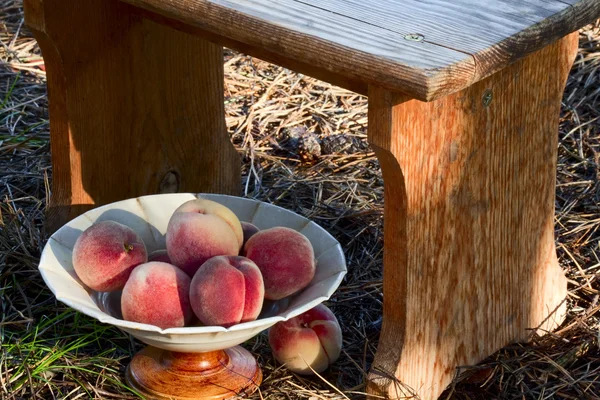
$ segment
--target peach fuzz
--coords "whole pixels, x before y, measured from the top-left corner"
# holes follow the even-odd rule
[[[304,375],[313,374],[312,369],[318,373],[322,372],[331,364],[337,360],[340,354],[342,345],[342,332],[338,321],[330,309],[321,304],[298,316],[276,324],[269,330],[268,339],[273,354],[277,361],[284,365],[293,372]]]
[[[223,205],[214,201],[213,201],[201,197],[188,201],[184,203],[175,210],[174,213],[181,212],[188,212],[204,214],[210,214],[215,215],[223,219],[231,228],[234,232],[239,243],[239,247],[241,248],[243,243],[244,237],[242,226],[238,218],[230,209]]]
[[[148,257],[148,262],[153,261],[165,262],[166,263],[172,264],[172,263],[168,255],[168,253],[166,249],[159,249],[161,250],[156,250],[151,253]]]
[[[278,300],[295,293],[306,287],[314,277],[316,266],[314,251],[310,242],[304,235],[292,229],[284,227],[275,227],[260,231],[253,235],[246,244],[244,248],[245,256],[253,260],[262,272],[265,283],[265,298],[272,300]]]
[[[147,250],[140,236],[129,227],[114,221],[103,221],[94,224],[88,228],[77,238],[73,250],[73,266],[77,275],[85,285],[96,291],[103,292],[119,290],[124,286],[132,270],[138,265],[147,262]]]
[[[215,256],[229,255],[233,256],[239,254],[240,242],[228,223],[217,215],[192,212],[175,212],[169,222],[166,235],[166,245],[169,257],[173,264],[185,271],[192,278],[200,266],[209,259]]]
[[[180,269],[172,265],[161,262],[148,262],[137,267],[133,270],[123,290],[121,301],[121,308],[124,320],[154,325],[164,329],[174,327],[184,327],[191,319],[193,315],[189,301],[190,279],[188,275]]]
[[[218,256],[210,259],[199,268],[191,281],[190,294],[190,303],[195,314],[203,324],[210,326],[221,326],[228,327],[237,323],[255,320],[261,311],[264,297],[264,289],[263,278],[259,269],[251,260],[240,256]]]
[[[250,237],[251,237],[256,233],[260,231],[258,227],[251,223],[242,221],[241,223],[243,234],[243,244],[242,248],[246,244]]]

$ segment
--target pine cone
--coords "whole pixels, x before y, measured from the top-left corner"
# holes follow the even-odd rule
[[[321,146],[317,135],[311,133],[307,133],[300,137],[298,143],[298,154],[303,162],[308,163],[315,163],[321,155]]]
[[[366,150],[366,145],[362,142],[356,138],[352,136],[344,134],[336,135],[327,136],[322,139],[322,148],[323,154],[348,154],[360,152]]]
[[[290,128],[284,128],[281,135],[282,142],[280,145],[284,148],[291,149],[295,149],[298,147],[300,138],[307,134],[307,128],[303,126],[297,126]]]

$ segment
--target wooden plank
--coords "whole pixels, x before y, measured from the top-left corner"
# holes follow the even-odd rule
[[[263,53],[301,67],[311,66],[315,75],[341,78],[333,80],[376,84],[387,89],[403,92],[420,100],[431,100],[460,90],[588,23],[600,16],[600,2],[596,0],[583,0],[570,4],[561,0],[504,0],[485,2],[474,0],[405,0],[374,0],[370,1],[350,0],[169,0],[121,0],[194,27],[222,43],[229,41],[248,46],[248,51]],[[424,40],[417,42],[405,39],[406,34],[423,34]]]
[[[197,0],[174,0],[167,2],[160,0],[124,0],[126,2],[232,40],[279,54],[290,60],[306,63],[353,80],[376,83],[382,86],[409,93],[416,98],[426,100],[452,92],[470,83],[475,66],[471,56],[454,50],[426,42],[411,42],[393,32],[291,0],[217,0],[213,1]]]
[[[473,55],[476,62],[474,81],[478,81],[498,71],[506,66],[578,29],[586,24],[595,21],[600,15],[600,0],[581,0],[574,3],[563,11],[552,16],[492,46]]]
[[[396,0],[375,0],[371,1],[351,0],[297,0],[298,2],[339,14],[393,31],[403,36],[408,33],[418,33],[424,37],[424,41],[437,44],[473,55],[476,63],[475,82],[488,76],[509,64],[558,39],[600,16],[600,0],[503,0],[484,2],[477,0],[459,0],[455,1],[441,0],[409,0],[400,2]]]
[[[215,192],[239,194],[241,190],[241,161],[226,132],[224,105],[223,53],[221,46],[135,16],[130,6],[114,0],[24,0],[26,20],[39,43],[47,66],[53,171],[52,194],[48,212],[47,229],[52,231],[79,214],[95,206],[142,195],[166,192]]]
[[[507,344],[528,339],[532,333],[527,329],[551,330],[564,319],[567,282],[557,260],[554,241],[554,207],[559,113],[565,83],[577,51],[579,34],[575,33],[456,94],[426,104],[376,87],[370,87],[368,136],[380,162],[384,180],[384,247],[383,326],[368,383],[368,393],[392,399],[403,398],[436,399],[452,380],[458,366],[473,365]],[[488,92],[492,94],[490,103],[482,101]]]
[[[452,1],[444,0],[428,0],[424,1],[412,0],[403,1],[393,0],[296,0],[300,3],[306,4],[392,31],[402,36],[412,33],[422,34],[425,41],[471,54],[480,52],[559,12],[564,10],[570,6],[557,0],[501,0],[497,1],[463,0]]]
[[[298,33],[304,33],[327,42],[334,42],[343,47],[393,61],[414,69],[427,70],[434,69],[461,61],[465,58],[464,54],[432,44],[426,43],[421,44],[405,40],[402,36],[390,31],[359,21],[303,4],[295,0],[254,0],[250,1],[242,0],[212,0],[211,3],[215,6],[229,7],[230,18],[237,17],[232,13],[241,14],[262,20]],[[204,2],[196,0],[172,0],[173,5],[180,3],[194,8],[187,11],[190,16],[201,10],[195,8]],[[257,35],[267,36],[269,32],[243,31],[238,35],[251,36]],[[129,3],[152,3],[160,0],[133,0]],[[240,32],[239,27],[233,26],[231,32]],[[212,15],[205,15],[207,24]],[[305,53],[309,52],[308,48]]]

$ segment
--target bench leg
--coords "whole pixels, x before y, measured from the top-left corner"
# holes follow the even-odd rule
[[[377,353],[368,378],[368,393],[395,398],[436,399],[455,376],[457,366],[475,364],[509,343],[527,340],[532,328],[552,329],[562,322],[565,312],[566,280],[557,260],[553,232],[558,120],[564,86],[577,49],[577,32],[457,94],[429,103],[411,100],[375,87],[369,89],[369,139],[379,158],[385,183],[383,324]]]
[[[134,8],[115,0],[24,0],[26,19],[41,47],[47,68],[53,174],[51,199],[47,219],[47,230],[52,231],[74,217],[94,206],[141,195],[170,192],[213,192],[239,194],[241,187],[240,159],[227,135],[224,115],[223,66],[222,47],[147,20],[135,14]]]

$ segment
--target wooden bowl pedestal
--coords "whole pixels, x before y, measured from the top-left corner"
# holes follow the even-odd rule
[[[253,393],[258,387],[262,380],[262,373],[255,359],[251,353],[239,346],[232,347],[228,349],[202,353],[181,353],[164,350],[148,346],[135,355],[127,369],[126,378],[129,385],[149,399],[189,400],[208,399],[224,399]]]

